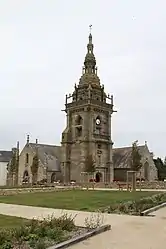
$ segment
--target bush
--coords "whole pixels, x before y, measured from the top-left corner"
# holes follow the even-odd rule
[[[85,218],[85,227],[89,230],[94,229],[99,227],[103,224],[104,218],[101,212],[100,212],[96,214],[94,212],[94,214],[92,213],[90,217]]]
[[[44,249],[52,245],[63,241],[69,237],[71,236],[71,232],[75,230],[74,217],[69,216],[69,218],[65,213],[63,216],[59,218],[49,217],[48,218],[41,221],[34,220],[34,219],[26,223],[20,227],[9,229],[1,229],[0,232],[0,248],[5,249],[9,249],[14,247],[13,246],[17,246],[13,248],[22,248],[31,249],[29,248],[39,249]]]
[[[114,213],[122,214],[122,213],[126,214],[139,215],[141,214],[141,212],[145,211],[145,210],[160,204],[164,202],[166,202],[166,193],[159,193],[161,194],[154,195],[150,197],[145,197],[135,201],[128,201],[124,203],[114,203],[111,205],[103,209],[101,209],[101,212]]]
[[[55,219],[56,218],[50,217],[46,220],[46,223],[48,223],[49,227],[53,228],[54,227],[61,228],[62,230],[71,231],[75,228],[74,219],[75,221],[76,214],[73,218],[71,215],[64,214],[60,217]]]

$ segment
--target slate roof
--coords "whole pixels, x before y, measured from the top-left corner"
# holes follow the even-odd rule
[[[9,162],[11,160],[12,156],[12,151],[1,151],[0,149],[0,162]]]
[[[56,171],[60,172],[61,171],[60,162],[61,150],[61,146],[57,146],[53,145],[43,144],[29,143],[29,146],[34,150],[38,149],[38,155],[39,159],[44,166],[46,164],[48,168],[48,171]],[[122,147],[120,148],[114,148],[113,151],[113,162],[114,168],[130,168],[130,159],[131,157],[132,147]],[[141,145],[143,146],[138,146],[140,154],[143,156],[145,152],[146,150],[147,152],[148,148],[146,145]]]
[[[113,151],[113,162],[114,168],[130,168],[130,162],[132,150],[132,147],[123,147],[121,148],[114,148]],[[148,150],[147,146],[145,145],[141,146],[138,146],[140,154],[143,155],[144,155],[145,150]]]
[[[29,146],[34,150],[36,150],[37,147],[38,153],[38,155],[39,159],[44,166],[45,164],[48,168],[48,171],[61,171],[60,164],[60,152],[61,146],[58,146],[43,144],[29,143]]]

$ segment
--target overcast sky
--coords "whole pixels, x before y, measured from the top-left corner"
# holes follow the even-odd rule
[[[65,93],[72,93],[74,86],[79,80],[85,55],[89,32],[89,24],[93,25],[92,31],[95,54],[99,71],[98,75],[107,92],[114,95],[115,108],[118,112],[113,115],[113,124],[112,135],[115,147],[128,146],[137,138],[142,145],[146,139],[150,149],[157,156],[165,157],[166,153],[165,141],[166,137],[166,33],[165,25],[166,21],[166,0],[156,0],[63,0],[0,0],[0,7],[0,138],[0,149],[11,149],[19,139],[22,148],[26,140],[26,135],[30,134],[31,142],[38,138],[40,143],[60,144],[61,133],[65,127],[66,120],[65,113],[61,112],[64,107]]]

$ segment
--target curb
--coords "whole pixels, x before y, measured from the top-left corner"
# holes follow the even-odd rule
[[[99,234],[103,232],[107,231],[111,229],[111,225],[104,225],[100,227],[92,230],[91,231],[84,234],[80,235],[76,237],[63,242],[56,245],[52,246],[46,249],[62,249],[67,248],[72,245],[87,239],[91,237]]]
[[[140,216],[145,216],[155,211],[157,211],[157,210],[166,206],[166,202],[165,202],[161,204],[156,206],[143,211],[144,212],[141,212]]]

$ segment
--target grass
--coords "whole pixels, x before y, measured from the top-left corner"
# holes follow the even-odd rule
[[[17,204],[31,206],[35,206],[51,208],[68,209],[74,210],[91,211],[95,211],[100,208],[105,207],[111,204],[116,203],[124,202],[132,200],[139,200],[140,198],[154,195],[156,192],[144,192],[110,191],[96,191],[74,190],[70,190],[72,191],[66,190],[68,191],[43,192],[37,193],[32,193],[20,194],[12,196],[0,196],[0,202],[2,203]]]
[[[12,216],[2,215],[0,213],[0,229],[3,228],[13,228],[18,227],[24,224],[27,220],[22,218]]]

